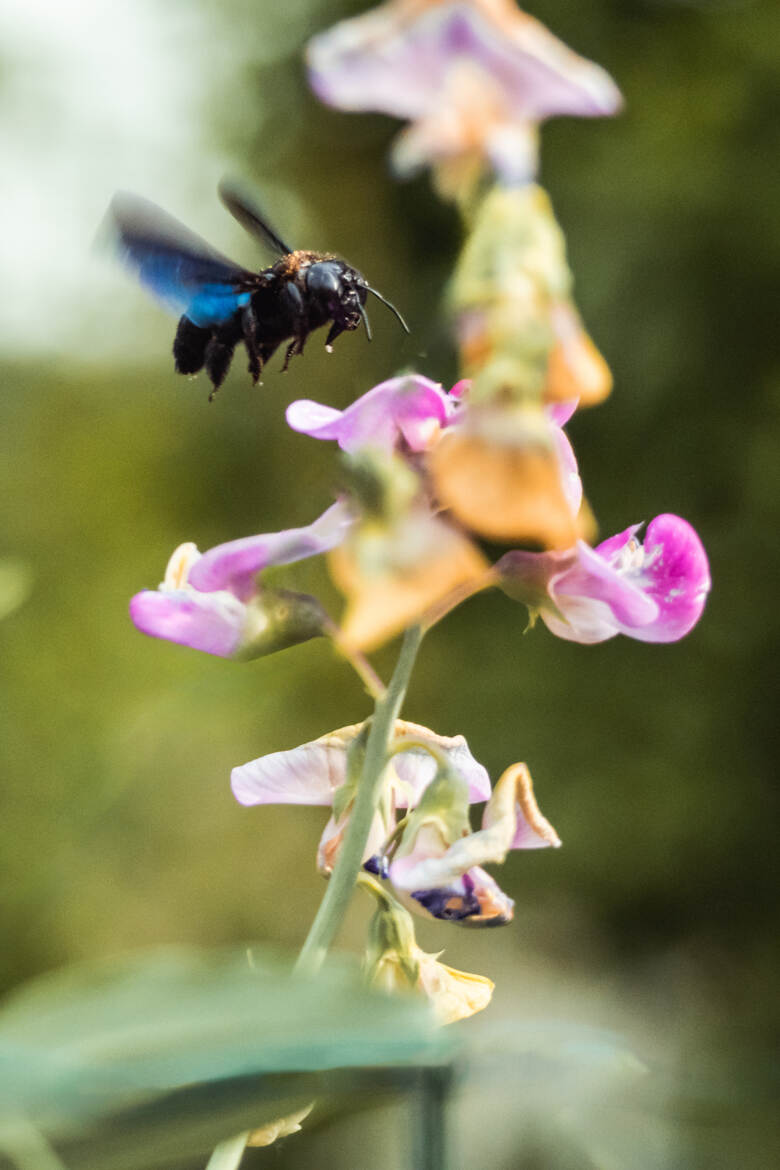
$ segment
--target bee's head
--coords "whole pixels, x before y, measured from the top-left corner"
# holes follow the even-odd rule
[[[342,331],[356,329],[362,319],[369,341],[372,337],[369,321],[364,306],[369,292],[373,294],[394,312],[407,333],[408,327],[398,311],[368,284],[360,273],[345,262],[337,259],[324,259],[311,264],[306,271],[306,286],[308,294],[325,320],[332,320],[326,343],[327,348]]]
[[[327,259],[310,264],[306,272],[306,288],[311,298],[326,319],[330,320],[339,327],[338,332],[356,329],[364,315],[363,308],[367,294],[367,286],[362,276],[354,269],[339,259]]]

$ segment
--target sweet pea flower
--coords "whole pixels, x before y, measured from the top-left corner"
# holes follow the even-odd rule
[[[449,393],[423,375],[411,374],[380,383],[342,412],[309,400],[292,403],[287,420],[296,429],[317,438],[335,441],[350,455],[362,458],[355,476],[356,486],[371,482],[361,518],[329,559],[330,575],[347,600],[340,637],[346,650],[370,651],[420,617],[431,615],[447,598],[468,596],[493,584],[487,561],[466,533],[432,510],[428,496],[432,479],[433,494],[463,526],[495,540],[525,538],[566,548],[590,529],[590,512],[582,503],[582,486],[573,449],[562,428],[577,408],[577,399],[523,412],[517,409],[470,408],[470,380],[462,378]],[[403,447],[418,456],[412,467],[402,460],[396,449]]]
[[[399,173],[408,173],[426,162],[437,164],[474,156],[487,159],[504,182],[525,182],[533,175],[537,163],[536,126],[549,116],[564,114],[587,116],[612,114],[620,107],[620,93],[604,70],[571,52],[538,21],[517,9],[512,0],[391,0],[373,11],[337,25],[309,42],[308,58],[312,88],[324,102],[348,110],[378,110],[413,122],[397,143],[392,158]]]
[[[673,514],[661,514],[649,523],[643,545],[637,535],[642,525],[634,525],[592,548],[582,541],[566,552],[537,554],[521,551],[508,552],[495,567],[501,586],[508,595],[527,604],[533,616],[538,614],[550,630],[559,637],[586,644],[601,642],[621,633],[645,642],[671,642],[680,639],[692,629],[701,616],[711,584],[708,558],[698,534],[687,521]]]
[[[231,780],[233,795],[244,806],[284,803],[329,806],[334,810],[323,832],[318,851],[318,869],[326,875],[332,871],[349,818],[352,792],[348,785],[348,754],[366,725],[360,724],[342,728],[293,749],[272,753],[232,769]],[[394,826],[390,822],[396,808],[406,808],[415,806],[437,771],[435,755],[444,757],[463,780],[469,801],[481,802],[490,796],[490,781],[485,768],[474,759],[463,736],[444,737],[420,725],[397,719],[394,729],[393,741],[395,753],[385,776],[385,799],[380,801],[364,855],[364,861],[378,853]],[[403,740],[410,740],[409,750],[403,750]]]
[[[157,590],[145,590],[131,598],[130,617],[141,632],[222,657],[250,658],[276,650],[322,633],[323,613],[315,599],[281,590],[262,590],[256,576],[266,568],[290,563],[331,550],[344,539],[354,519],[346,502],[338,501],[308,527],[243,538],[222,544],[202,554],[192,542],[177,547],[169,562],[164,579]]]
[[[458,411],[459,398],[444,391],[441,385],[424,376],[412,373],[390,379],[378,385],[357,399],[343,411],[309,400],[298,400],[291,403],[286,412],[287,421],[292,429],[318,439],[335,440],[343,451],[351,452],[370,446],[390,451],[404,444],[412,453],[419,453],[430,447],[442,429],[448,425]]]
[[[427,789],[411,816],[401,843],[389,867],[389,877],[398,896],[412,912],[469,926],[503,925],[513,919],[513,903],[482,866],[489,863],[502,863],[510,850],[561,846],[558,834],[538,809],[529,770],[520,762],[505,770],[485,807],[480,831],[470,832],[465,791],[451,777],[440,773]]]
[[[531,408],[469,406],[471,382],[464,378],[448,392],[421,374],[408,374],[379,384],[342,411],[306,399],[292,403],[287,413],[291,427],[318,439],[337,441],[346,453],[363,460],[354,465],[356,485],[372,484],[362,505],[363,515],[329,559],[330,575],[347,600],[341,631],[341,644],[349,651],[371,651],[415,620],[428,617],[451,598],[464,598],[495,583],[486,559],[466,533],[432,510],[426,494],[432,484],[434,496],[466,529],[495,540],[525,539],[568,549],[579,536],[589,534],[593,522],[583,496],[575,453],[563,429],[578,405],[578,399]],[[412,466],[403,461],[398,451],[404,448],[419,457]]]

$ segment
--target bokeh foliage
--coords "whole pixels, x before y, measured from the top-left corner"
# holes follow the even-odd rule
[[[780,21],[775,6],[760,3],[600,2],[578,7],[542,0],[532,10],[570,44],[610,68],[627,97],[623,117],[598,123],[559,120],[544,130],[542,176],[567,235],[578,304],[616,376],[613,398],[570,424],[587,492],[605,535],[662,511],[678,511],[697,526],[711,555],[714,591],[700,626],[679,646],[646,646],[619,639],[591,649],[557,641],[541,628],[524,637],[525,613],[498,594],[474,599],[428,639],[405,713],[443,733],[462,732],[494,776],[515,758],[529,761],[542,806],[565,840],[561,852],[515,856],[501,878],[518,903],[514,926],[479,937],[432,924],[421,944],[498,981],[493,1013],[524,1020],[543,1015],[625,1029],[641,1057],[667,1070],[666,1138],[652,1166],[763,1167],[768,1146],[761,1098],[772,980],[773,754],[780,369],[776,355],[778,121],[770,105]],[[225,167],[254,180],[286,236],[342,252],[403,309],[414,329],[409,340],[375,310],[375,343],[346,336],[326,358],[315,338],[287,375],[271,372],[258,392],[249,389],[240,363],[211,407],[204,384],[175,377],[169,352],[174,326],[117,273],[105,302],[88,301],[55,352],[49,343],[43,278],[35,347],[6,346],[0,405],[2,555],[29,577],[29,594],[1,624],[4,697],[0,709],[3,770],[0,897],[3,935],[0,980],[6,988],[66,960],[98,957],[157,942],[216,944],[258,937],[294,947],[302,940],[320,894],[312,857],[322,818],[320,810],[238,808],[227,787],[230,766],[361,718],[368,710],[361,689],[323,643],[235,666],[143,638],[130,627],[125,607],[132,591],[157,584],[172,547],[189,538],[204,548],[237,535],[307,523],[330,502],[335,454],[285,429],[283,407],[295,396],[341,405],[406,364],[445,382],[456,374],[446,325],[435,312],[459,244],[457,218],[436,201],[425,179],[398,187],[385,171],[391,120],[328,112],[306,91],[299,50],[308,34],[359,7],[310,2],[284,6],[200,0],[194,6],[212,58],[195,132],[202,150],[187,161],[192,226],[245,260],[253,253],[216,211],[212,179]],[[583,1165],[530,1140],[499,1155],[507,1167]],[[338,604],[321,566],[303,563],[285,578]],[[168,207],[152,113],[147,144],[156,186],[139,189]],[[358,907],[343,942],[358,948],[367,910]],[[48,179],[52,199],[58,189],[58,154]],[[3,77],[20,66],[6,47]]]

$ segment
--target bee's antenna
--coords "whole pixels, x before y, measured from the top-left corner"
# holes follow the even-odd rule
[[[358,303],[358,308],[365,327],[367,336],[369,343],[372,339],[372,333],[369,320],[366,312],[362,304]]]
[[[411,332],[402,315],[392,303],[381,295],[379,292],[370,286],[366,286],[368,292],[372,293],[376,297],[387,307],[392,311],[399,321],[401,325],[407,334]]]

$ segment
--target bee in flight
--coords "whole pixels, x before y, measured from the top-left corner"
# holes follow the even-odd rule
[[[144,284],[165,306],[181,314],[172,348],[178,373],[192,375],[204,368],[213,385],[210,401],[227,375],[236,345],[243,342],[248,353],[248,370],[255,385],[266,363],[282,342],[289,340],[282,370],[287,370],[291,357],[302,353],[309,333],[331,322],[326,339],[327,352],[341,332],[355,330],[363,321],[369,341],[372,335],[364,304],[370,292],[393,312],[408,334],[408,326],[396,308],[369,285],[358,271],[332,254],[290,249],[277,235],[250,200],[232,184],[222,183],[218,189],[222,202],[243,227],[278,256],[272,266],[253,273],[226,258],[153,203],[129,193],[118,193],[112,201],[109,216],[122,258]]]

